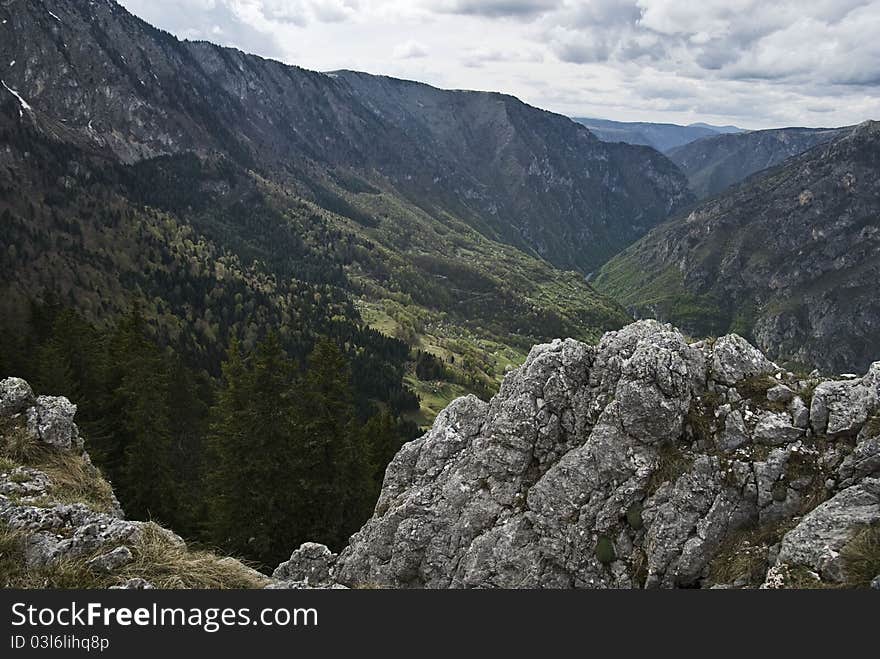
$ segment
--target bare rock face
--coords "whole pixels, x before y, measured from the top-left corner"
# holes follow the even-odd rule
[[[849,433],[857,433],[876,409],[880,400],[880,361],[873,364],[866,375],[862,379],[826,382],[818,385],[814,393],[810,414],[812,426],[819,432],[824,432],[830,435],[839,435]]]
[[[834,583],[846,582],[846,567],[838,557],[855,530],[880,520],[877,498],[880,468],[877,380],[878,362],[864,378],[823,383],[782,370],[735,334],[710,342],[689,343],[679,331],[655,321],[641,321],[605,336],[596,348],[570,340],[534,347],[524,365],[507,376],[498,395],[487,404],[472,396],[458,399],[439,415],[429,433],[403,447],[388,468],[375,513],[336,559],[325,547],[305,546],[278,570],[301,577],[317,559],[332,581],[345,585],[408,588],[622,588],[760,586],[768,572],[801,566]],[[753,559],[742,575],[730,569],[744,555]],[[814,388],[811,415],[805,402]]]
[[[96,557],[88,561],[87,565],[91,570],[101,573],[111,573],[129,563],[133,560],[133,555],[130,549],[126,546],[122,545],[106,553]]]
[[[279,565],[273,573],[273,579],[282,582],[291,582],[303,585],[307,587],[319,587],[330,582],[330,570],[337,557],[324,545],[316,543],[305,543],[294,551],[289,560]]]
[[[833,582],[843,582],[845,577],[841,551],[856,531],[880,522],[880,479],[871,478],[843,490],[807,514],[794,529],[785,536],[777,558],[782,564],[803,566],[818,574],[820,578]]]
[[[721,335],[736,327],[774,360],[806,365],[826,373],[864,373],[880,356],[880,296],[876,295],[880,272],[880,194],[880,122],[869,121],[852,128],[823,132],[823,145],[790,153],[794,158],[778,161],[780,166],[765,170],[774,159],[760,160],[764,171],[668,220],[605,264],[590,281],[600,292],[611,295],[638,317],[653,317],[674,323],[693,336]],[[761,132],[743,136],[723,137],[723,141],[764,141]],[[692,165],[699,169],[711,163],[701,155]],[[712,142],[694,145],[700,152]]]
[[[711,368],[713,379],[722,384],[734,385],[750,377],[772,373],[777,368],[760,351],[752,346],[740,336],[734,334],[717,339],[713,347]]]

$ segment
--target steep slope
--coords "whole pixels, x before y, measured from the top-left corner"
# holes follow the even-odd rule
[[[864,377],[836,380],[803,379],[775,365],[738,335],[690,344],[679,331],[655,321],[641,321],[605,336],[596,348],[568,340],[534,347],[524,365],[506,378],[499,394],[488,404],[471,397],[455,401],[438,418],[430,432],[403,447],[389,467],[374,515],[338,557],[314,543],[301,546],[276,572],[276,577],[297,579],[319,586],[335,582],[353,586],[424,588],[666,588],[676,587],[799,588],[880,586],[880,362],[874,363]]]
[[[0,58],[15,65],[4,70],[3,79],[38,114],[59,120],[74,138],[105,147],[125,161],[190,150],[204,154],[219,151],[264,174],[297,181],[306,196],[321,203],[327,179],[348,180],[354,174],[419,206],[435,219],[458,218],[488,237],[521,247],[557,265],[588,272],[690,199],[683,177],[668,160],[648,150],[606,146],[569,119],[541,111],[502,95],[439,91],[425,86],[361,75],[315,73],[204,43],[180,42],[138,20],[110,0],[84,3],[72,0],[38,0],[2,10]]]
[[[558,266],[589,271],[612,255],[616,246],[625,245],[690,200],[682,191],[678,172],[667,160],[649,149],[602,143],[578,125],[561,116],[531,108],[512,97],[500,94],[439,90],[420,84],[340,70],[332,75],[349,85],[358,99],[384,120],[401,127],[409,138],[425,149],[424,158],[430,165],[421,186],[415,185],[421,167],[412,166],[411,182],[402,187],[411,198],[450,209],[491,236],[537,254]]]
[[[710,136],[673,149],[667,152],[668,157],[675,162],[688,177],[692,189],[699,199],[712,196],[744,180],[754,173],[778,165],[788,158],[798,155],[820,144],[827,143],[844,135],[850,128],[829,129],[786,128]]]
[[[584,125],[601,140],[607,142],[621,142],[629,144],[650,146],[663,153],[667,153],[674,149],[700,139],[731,133],[738,133],[742,130],[732,126],[719,127],[706,124],[695,124],[684,126],[673,124],[642,122],[622,122],[591,118],[574,118],[575,121]]]
[[[670,320],[695,335],[720,334],[732,329],[752,338],[775,358],[816,365],[828,371],[864,370],[880,349],[880,303],[876,294],[880,273],[880,123],[868,122],[832,142],[812,150],[701,205],[688,215],[664,224],[606,265],[594,282],[599,289],[615,297],[637,314]]]

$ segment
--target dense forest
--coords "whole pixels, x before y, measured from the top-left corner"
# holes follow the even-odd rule
[[[106,330],[94,327],[75,312],[53,305],[34,305],[26,332],[14,334],[4,327],[0,344],[0,372],[21,374],[42,393],[63,393],[79,404],[77,418],[93,461],[103,469],[130,518],[158,520],[186,536],[272,566],[304,540],[317,540],[339,548],[372,512],[387,462],[418,429],[400,421],[393,406],[376,404],[368,417],[358,412],[352,377],[352,356],[330,338],[319,339],[303,363],[289,354],[275,330],[268,330],[252,350],[245,350],[236,338],[231,341],[218,378],[191,365],[170,347],[158,345],[141,313],[135,309]]]

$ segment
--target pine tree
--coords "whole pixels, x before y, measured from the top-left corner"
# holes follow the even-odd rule
[[[244,360],[238,341],[232,341],[223,370],[223,381],[212,415],[207,489],[209,496],[209,530],[215,541],[241,554],[272,564],[286,557],[303,531],[299,525],[301,499],[297,496],[305,474],[297,465],[295,446],[295,407],[293,397],[293,365],[283,352],[276,336],[272,333],[266,340],[258,344],[250,359]]]
[[[312,476],[304,493],[307,503],[306,526],[314,539],[334,547],[340,546],[346,539],[346,531],[351,522],[351,510],[360,508],[359,493],[370,473],[357,462],[366,456],[363,448],[352,441],[355,419],[349,366],[343,354],[336,344],[326,339],[320,339],[308,359],[308,371],[302,383],[299,399],[302,405],[300,417],[299,438],[308,472]]]
[[[177,485],[173,477],[173,467],[171,429],[173,421],[168,398],[170,375],[167,357],[146,337],[144,317],[136,310],[121,322],[111,341],[112,361],[117,374],[114,379],[109,412],[114,420],[113,444],[108,448],[107,463],[119,477],[119,488],[129,516],[142,519],[153,518],[172,525],[178,520]]]
[[[370,464],[372,468],[373,491],[377,497],[383,481],[386,468],[399,449],[401,444],[400,431],[397,422],[389,411],[385,410],[370,418],[363,428],[362,432],[363,440],[368,449],[370,457]]]

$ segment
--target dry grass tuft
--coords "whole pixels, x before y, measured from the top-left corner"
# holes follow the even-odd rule
[[[132,546],[133,561],[111,575],[94,573],[87,566],[87,562],[96,556],[111,550],[113,546],[105,546],[95,553],[74,559],[66,559],[41,567],[27,567],[24,558],[26,535],[0,525],[0,587],[9,588],[102,589],[139,576],[161,589],[257,589],[269,584],[269,578],[238,561],[228,558],[222,558],[208,551],[191,550],[157,525],[151,523],[145,525],[139,541]]]
[[[120,576],[124,579],[139,577],[149,581],[158,588],[169,589],[260,589],[269,583],[269,578],[243,563],[231,558],[222,558],[209,551],[190,549],[159,526],[150,523],[144,526],[141,537],[132,549],[135,559],[121,571]]]
[[[99,470],[87,461],[85,457],[75,452],[59,449],[35,440],[26,430],[23,419],[19,418],[9,421],[4,421],[0,427],[0,471],[21,466],[28,466],[45,472],[52,484],[49,494],[53,503],[83,503],[98,512],[109,512],[114,508],[114,501],[112,487],[102,476]]]
[[[880,575],[880,524],[876,524],[864,528],[855,534],[844,547],[840,554],[843,560],[846,580],[845,585],[851,588],[868,588],[874,578]]]
[[[764,581],[769,566],[768,555],[768,547],[779,542],[788,530],[795,524],[789,520],[782,523],[764,526],[760,528],[744,529],[730,535],[719,549],[709,566],[709,583],[714,584],[730,584],[745,579],[749,587],[756,587]]]

